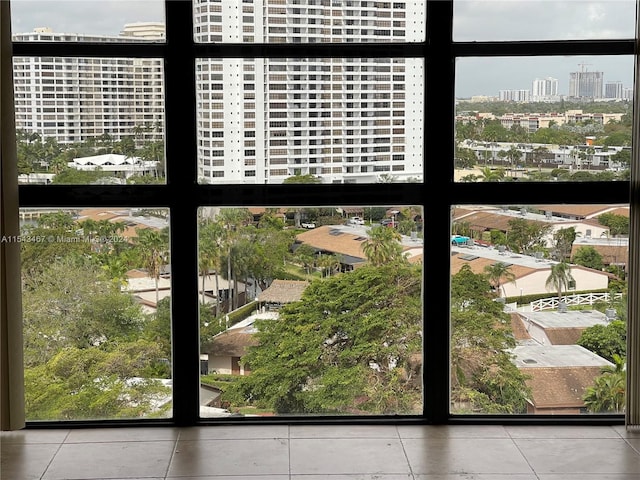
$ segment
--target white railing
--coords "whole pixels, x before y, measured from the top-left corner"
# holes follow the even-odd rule
[[[610,300],[610,295],[607,291],[606,293],[590,293],[570,295],[563,296],[562,300],[567,306],[588,305],[592,305],[595,303],[608,303]],[[557,296],[537,300],[530,302],[530,311],[539,311],[553,309],[557,309],[559,301]],[[614,294],[614,298],[618,299],[622,297],[621,293]]]

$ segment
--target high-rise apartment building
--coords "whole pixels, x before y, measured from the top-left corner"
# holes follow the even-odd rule
[[[580,72],[571,72],[569,80],[569,97],[582,98],[588,98],[599,99],[603,97],[603,88],[604,72],[596,72],[586,71],[583,66]]]
[[[542,79],[538,78],[534,79],[532,83],[531,98],[532,101],[556,101],[559,99],[558,86],[558,82],[557,78],[547,77]]]
[[[606,82],[604,89],[605,92],[604,97],[608,99],[623,99],[624,95],[624,89],[623,85],[621,81],[614,81],[612,82]]]
[[[403,182],[422,178],[423,152],[423,63],[409,58],[368,59],[364,58],[273,58],[269,59],[203,59],[197,63],[199,178],[205,183],[279,183],[294,175],[313,175],[321,178],[324,183],[374,183],[384,176]],[[306,43],[389,42],[417,41],[424,38],[424,1],[394,2],[355,0],[261,0],[238,2],[203,0],[195,2],[196,42]]]
[[[43,139],[52,138],[61,144],[81,142],[107,134],[115,140],[132,134],[136,127],[141,127],[141,138],[162,139],[164,116],[162,61],[145,58],[20,57],[15,57],[14,62],[15,117],[17,129],[39,134]],[[53,33],[49,28],[39,28],[30,33],[13,35],[15,41],[78,42],[110,42],[157,41],[164,37],[164,25],[156,23],[137,23],[126,25],[119,36],[102,36],[86,34]]]
[[[502,101],[527,102],[530,100],[530,94],[529,90],[520,89],[518,90],[500,90],[498,96],[499,100]]]
[[[196,63],[198,168],[199,180],[204,183],[280,183],[294,175],[318,176],[325,183],[374,183],[380,181],[423,180],[424,62],[410,58],[338,58],[202,59]],[[67,143],[107,133],[115,139],[131,134],[135,125],[163,124],[161,63],[152,59],[26,58],[16,64],[16,127]],[[296,43],[407,42],[425,39],[425,1],[394,2],[359,0],[195,0],[194,5],[195,42]],[[165,32],[157,23],[131,23],[116,37],[38,33],[16,35],[16,40],[51,40],[54,35],[61,40],[107,41],[160,40]]]

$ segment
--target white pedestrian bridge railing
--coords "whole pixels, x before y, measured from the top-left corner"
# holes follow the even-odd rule
[[[596,303],[609,303],[612,299],[610,293],[606,292],[600,293],[586,293],[562,296],[562,300],[566,306],[592,305]],[[529,311],[539,311],[553,309],[557,309],[559,304],[558,296],[554,296],[533,301],[529,304]],[[613,294],[613,299],[620,299],[622,296],[621,292]]]

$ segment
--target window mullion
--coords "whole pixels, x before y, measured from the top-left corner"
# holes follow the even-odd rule
[[[170,208],[171,268],[171,306],[173,357],[173,418],[178,425],[194,425],[199,419],[199,345],[197,263],[197,210],[199,199],[195,196],[197,179],[195,107],[195,59],[193,53],[193,13],[191,1],[166,1],[166,30],[167,52],[165,59],[165,148],[166,154],[167,194],[165,198]]]

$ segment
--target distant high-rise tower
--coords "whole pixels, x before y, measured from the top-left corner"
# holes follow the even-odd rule
[[[547,77],[542,79],[537,78],[533,81],[532,86],[532,96],[537,97],[545,97],[554,96],[558,95],[558,80],[551,77]]]
[[[580,72],[571,72],[569,82],[569,97],[591,98],[598,99],[603,97],[603,72],[594,72],[586,71],[583,64]]]
[[[542,79],[536,78],[532,83],[531,100],[536,101],[554,101],[558,99],[558,80],[551,77],[547,77]]]
[[[528,102],[530,98],[530,91],[522,89],[520,90],[500,90],[498,96],[500,101],[526,102]]]
[[[612,99],[622,99],[624,90],[623,85],[621,81],[614,81],[605,83],[605,98]]]

